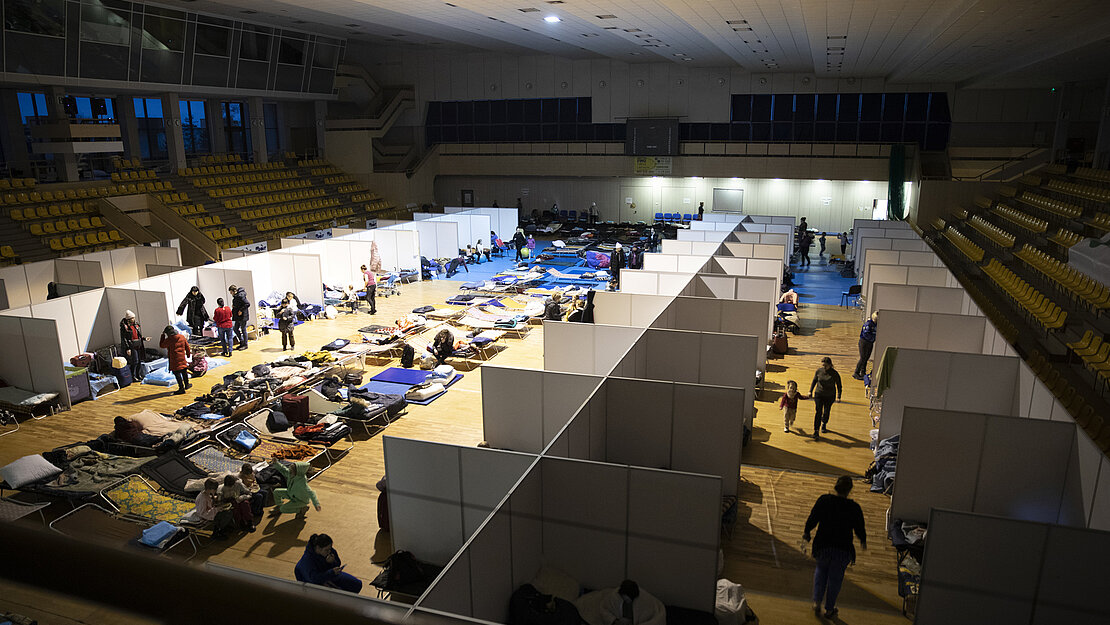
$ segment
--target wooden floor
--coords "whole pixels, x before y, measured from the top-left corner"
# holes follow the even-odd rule
[[[721,538],[725,557],[724,576],[745,585],[762,623],[794,623],[817,619],[810,608],[809,595],[813,565],[800,549],[802,529],[812,503],[830,489],[838,474],[859,475],[872,459],[867,440],[870,422],[862,384],[851,379],[860,312],[828,306],[811,306],[801,310],[802,334],[790,337],[790,354],[769,362],[767,389],[757,401],[758,414],[752,443],[744,449],[739,520],[730,538]],[[265,517],[257,531],[205,547],[193,563],[210,561],[289,579],[311,533],[326,532],[333,537],[349,573],[369,582],[380,570],[373,564],[392,552],[388,533],[377,530],[375,484],[384,472],[381,434],[368,439],[359,431],[353,451],[313,482],[324,510],[303,516]],[[117,393],[75,406],[72,411],[39,421],[24,421],[21,431],[0,439],[0,466],[22,456],[110,431],[113,417],[147,408],[168,413],[184,402],[164,387],[134,385]],[[855,624],[904,622],[895,590],[895,557],[882,529],[888,497],[871,493],[859,482],[852,496],[864,507],[871,549],[860,553],[856,565],[849,570],[841,598],[841,621]],[[403,418],[388,427],[386,435],[473,446],[483,441],[480,403],[481,371],[478,367],[430,406],[410,406]],[[797,380],[805,392],[821,356],[831,356],[846,382],[843,402],[833,407],[829,434],[817,442],[805,435],[784,433],[776,402],[787,379]],[[377,317],[359,314],[305,324],[297,328],[298,349],[315,349],[337,337],[357,338],[356,329],[370,323],[388,322],[418,306],[442,301],[457,292],[458,282],[438,281],[405,285],[402,295],[379,299]],[[195,381],[194,390],[201,394],[225,375],[280,356],[280,336],[274,332],[234,355],[231,364]],[[507,340],[509,347],[490,362],[498,365],[542,368],[542,328],[537,325],[524,340]],[[134,623],[134,617],[122,614],[118,621],[77,602],[70,611],[55,603],[50,611],[35,612],[42,623]],[[8,604],[31,611],[36,602],[4,599],[23,595],[21,589],[0,583],[0,611]],[[797,424],[811,434],[812,402],[800,406]],[[383,367],[367,367],[367,377]]]

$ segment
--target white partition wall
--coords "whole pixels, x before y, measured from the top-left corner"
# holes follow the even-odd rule
[[[905,407],[921,407],[978,412],[1008,416],[1022,416],[1021,411],[1032,391],[1019,377],[1021,359],[1016,357],[946,352],[903,348],[891,348],[878,358],[880,372],[873,384],[881,390],[882,404],[878,438],[885,439],[901,431],[903,411]],[[892,359],[887,364],[882,361],[887,358]],[[968,384],[967,380],[975,380],[975,384]]]
[[[457,256],[460,245],[466,245],[460,237],[458,223],[446,221],[421,220],[408,222],[389,227],[393,229],[414,231],[418,233],[420,254],[430,259],[439,258],[453,258]]]
[[[537,459],[534,455],[496,450],[467,447],[385,436],[383,440],[385,469],[387,475],[391,536],[394,550],[406,550],[418,555],[421,559],[441,565],[446,564]]]
[[[878,309],[873,307],[874,297],[874,287],[880,284],[911,285],[922,287],[939,287],[963,290],[957,279],[944,267],[935,267],[892,265],[882,265],[870,264],[865,274],[862,292],[868,294],[866,315]]]
[[[554,372],[487,365],[482,367],[483,436],[490,447],[538,454],[565,425],[603,381],[601,376]]]
[[[719,479],[713,477],[555,458],[542,458],[418,603],[417,607],[446,611],[492,622],[507,622],[510,595],[520,585],[534,579],[544,564],[563,572],[584,588],[615,588],[625,578],[635,579],[667,605],[711,612],[713,607],[718,537]],[[667,497],[674,505],[658,506],[659,497]],[[677,533],[684,537],[680,544],[672,539]]]
[[[759,367],[759,351],[765,352],[765,343],[760,343],[757,336],[655,328],[648,328],[612,369],[609,375],[630,378],[692,383],[741,388],[746,390],[742,411],[745,423],[750,423],[754,413],[754,389],[756,372]]]
[[[605,381],[546,450],[547,455],[702,473],[720,477],[724,494],[735,494],[739,483],[743,429],[743,418],[737,406],[747,401],[748,393],[741,388],[611,377]]]
[[[309,254],[279,253],[267,254],[265,260],[269,267],[269,287],[261,289],[264,296],[273,291],[284,293],[288,291],[295,293],[302,302],[322,304],[323,300],[321,256],[327,250],[321,250],[321,255]]]
[[[210,297],[214,306],[216,297],[223,297],[228,306],[231,306],[229,288],[233,285],[245,289],[251,307],[249,324],[257,324],[257,302],[260,295],[268,295],[268,293],[261,294],[256,290],[252,271],[235,269],[217,269],[206,266],[197,269],[197,282],[202,292],[206,294],[206,299]],[[253,257],[246,257],[240,261],[249,261]]]
[[[977,316],[890,310],[879,310],[880,315],[873,355],[873,360],[878,360],[889,346],[931,350],[1012,356],[1016,354],[1013,349],[998,333],[985,316]]]
[[[661,242],[661,254],[676,254],[710,256],[715,254],[720,246],[720,242],[716,241],[682,240],[672,240],[668,239]]]
[[[597,375],[608,375],[633,345],[638,343],[644,333],[644,327],[619,326],[551,321],[544,320],[543,324],[544,356],[544,370]]]
[[[99,262],[94,261],[63,259],[58,259],[54,261],[55,273],[55,282],[67,284],[94,287],[101,287],[105,286],[103,274]]]
[[[56,322],[52,319],[40,319],[12,316],[0,316],[0,344],[4,344],[4,357],[0,359],[0,377],[12,386],[37,393],[59,393],[59,403],[67,408],[71,406],[63,365],[63,354]]]
[[[766,360],[766,350],[761,347],[768,345],[768,340],[773,329],[773,305],[767,301],[723,299],[681,296],[670,301],[666,309],[649,325],[653,328],[664,328],[741,335],[750,335],[757,338],[757,367],[764,368]]]
[[[722,299],[738,299],[762,301],[773,303],[777,303],[780,297],[779,288],[780,278],[715,274],[696,274],[687,286],[678,294],[682,296],[707,297]]]
[[[946,510],[934,510],[929,523],[915,623],[919,625],[947,625],[955,623],[1018,623],[1096,625],[1106,623],[1110,613],[1106,606],[1105,554],[1110,552],[1110,533]]]
[[[651,325],[663,310],[671,304],[673,297],[663,295],[644,295],[621,292],[595,291],[593,300],[594,308],[594,323],[600,324],[645,327]]]
[[[713,242],[720,243],[729,236],[729,232],[721,232],[709,230],[699,230],[679,229],[676,233],[676,241]]]
[[[722,256],[714,256],[706,263],[701,273],[726,275],[771,278],[775,280],[775,302],[777,303],[781,285],[783,270],[783,263],[776,259],[741,258]]]
[[[877,283],[873,285],[868,309],[881,311],[896,310],[942,313],[960,315],[981,315],[981,312],[968,293],[962,288],[934,287]]]
[[[1075,424],[969,412],[906,407],[904,411],[898,457],[897,474],[891,507],[892,519],[926,522],[932,508],[999,515],[1024,520],[1084,526],[1087,520],[1083,510],[1083,498],[1079,485],[1078,451]]]
[[[115,338],[118,342],[118,325],[128,309],[134,312],[145,336],[151,337],[152,341],[147,342],[147,348],[158,349],[157,340],[162,331],[171,322],[170,307],[164,292],[148,291],[111,287],[105,289],[105,295],[108,311],[108,318],[102,322],[115,329]]]
[[[665,272],[642,270],[621,269],[621,292],[633,294],[660,295],[675,296],[684,289],[691,281],[692,273]]]
[[[653,253],[644,253],[643,258],[643,270],[647,271],[693,273],[698,272],[704,265],[708,255],[688,255]]]

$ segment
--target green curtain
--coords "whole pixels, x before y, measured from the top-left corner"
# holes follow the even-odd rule
[[[888,181],[888,215],[891,220],[903,220],[905,216],[905,200],[904,193],[905,171],[905,146],[901,144],[893,144],[890,151]]]

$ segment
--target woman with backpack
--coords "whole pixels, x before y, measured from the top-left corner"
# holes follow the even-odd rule
[[[282,340],[282,350],[291,349],[295,348],[294,330],[296,315],[296,310],[289,299],[283,299],[277,316],[278,322],[278,328],[281,334]]]

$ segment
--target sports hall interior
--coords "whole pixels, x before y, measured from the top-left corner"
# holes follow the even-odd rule
[[[760,623],[1106,623],[1104,567],[1110,544],[1110,80],[1110,14],[1099,2],[1037,3],[988,0],[772,2],[331,0],[321,3],[238,1],[3,0],[0,166],[0,327],[5,385],[61,394],[42,412],[0,402],[0,466],[111,433],[115,418],[148,410],[170,417],[225,377],[285,358],[279,331],[261,332],[257,304],[272,290],[320,293],[339,313],[311,315],[294,329],[298,353],[348,339],[352,354],[327,374],[357,371],[365,382],[401,367],[399,350],[363,352],[369,326],[393,326],[427,305],[454,315],[406,338],[419,348],[480,305],[457,299],[467,292],[527,308],[559,292],[594,304],[595,327],[532,314],[484,348],[447,360],[461,374],[434,400],[373,424],[353,423],[340,442],[318,445],[311,485],[322,507],[297,514],[263,514],[254,530],[217,541],[205,527],[183,530],[168,551],[134,544],[155,519],[130,516],[101,492],[74,498],[0,484],[3,509],[0,613],[66,625],[241,621],[510,622],[508,594],[557,561],[585,592],[634,578],[668,604],[668,622],[744,622],[735,614],[713,618],[717,578],[737,583]],[[134,383],[82,401],[57,361],[96,351],[119,346],[120,302],[134,301],[148,337],[176,319],[186,275],[201,281],[210,314],[235,277],[251,275],[251,340],[179,396],[172,386]],[[848,475],[868,531],[830,619],[812,609],[814,558],[802,536],[813,503]],[[800,401],[795,425],[785,432],[779,401],[791,380],[804,395],[826,356],[840,373],[844,390],[821,437],[814,438],[813,401]],[[359,596],[297,581],[294,570],[312,534],[329,534],[349,573],[365,584]],[[412,594],[380,592],[370,584],[398,548],[420,555],[420,535],[438,534],[427,585]],[[636,416],[612,400],[634,386],[704,400],[670,409],[667,428],[633,427]],[[441,463],[416,470],[381,528],[378,481],[404,462],[398,449]],[[375,313],[327,294],[360,284],[372,241],[383,257]],[[573,452],[575,423],[594,428],[606,392],[616,454]],[[725,447],[737,470],[713,473],[722,459],[646,453],[636,445],[663,437],[674,447],[682,429],[708,456]],[[512,239],[517,226],[534,239],[539,288],[500,289],[499,277],[521,280]],[[739,365],[718,345],[742,345],[760,377],[714,382]],[[759,301],[767,315],[730,335],[729,306]],[[564,412],[553,415],[547,398],[504,382],[527,379],[559,386]],[[876,312],[876,349],[855,380],[862,325]],[[603,272],[620,243],[640,255],[614,285]],[[184,456],[204,446],[235,451],[217,427],[174,452]],[[108,535],[73,528],[74,511],[90,503]],[[536,445],[515,447],[505,432],[542,421]],[[794,289],[799,306],[779,324],[780,294]],[[929,527],[924,539],[907,543],[901,520]],[[796,228],[804,216],[815,241],[805,254]],[[466,499],[465,472],[483,490],[480,499]],[[680,421],[727,424],[721,435]],[[149,484],[151,496],[193,502]],[[657,359],[637,369],[627,363],[635,353]],[[600,275],[587,286],[567,267]],[[699,371],[667,366],[695,359]]]

